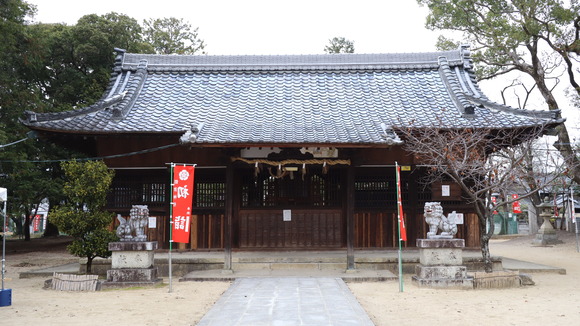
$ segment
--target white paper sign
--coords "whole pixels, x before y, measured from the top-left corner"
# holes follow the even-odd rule
[[[450,196],[450,186],[448,185],[442,185],[442,196]]]
[[[151,228],[156,228],[156,217],[149,217],[148,220],[148,227]]]
[[[464,224],[464,214],[462,213],[456,213],[455,211],[451,214],[455,214],[455,223],[458,224]]]
[[[283,221],[291,221],[291,210],[283,210]]]

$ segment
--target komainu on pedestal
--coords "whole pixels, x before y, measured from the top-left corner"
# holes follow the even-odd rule
[[[117,217],[120,223],[116,232],[120,241],[109,243],[109,248],[112,252],[111,270],[107,270],[107,281],[102,286],[106,288],[135,286],[154,285],[159,283],[163,280],[157,277],[158,271],[154,264],[154,251],[158,246],[157,241],[147,241],[145,229],[149,216],[148,206],[144,205],[133,205],[130,211],[130,218],[126,219],[119,215]]]
[[[416,266],[416,274],[413,278],[413,282],[419,287],[438,288],[452,288],[473,289],[473,278],[467,275],[467,268],[463,265],[462,251],[466,242],[462,239],[455,239],[453,238],[457,232],[457,227],[455,217],[455,212],[445,216],[440,202],[427,202],[424,207],[424,215],[426,223],[429,224],[429,230],[427,234],[427,239],[417,239],[417,247],[419,248],[420,264]],[[442,234],[437,234],[440,229]]]

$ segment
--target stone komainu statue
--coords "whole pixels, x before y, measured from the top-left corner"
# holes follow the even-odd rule
[[[117,216],[118,221],[119,219],[120,224],[117,229],[116,233],[121,241],[146,241],[147,237],[145,233],[145,227],[148,223],[149,211],[147,205],[133,205],[130,211],[130,219],[126,220],[120,215]]]
[[[457,227],[455,219],[455,211],[447,217],[443,213],[443,209],[440,202],[426,202],[424,208],[424,215],[426,223],[429,225],[429,230],[427,233],[427,239],[448,238],[452,238],[457,232]],[[437,235],[439,229],[442,231],[440,235]]]

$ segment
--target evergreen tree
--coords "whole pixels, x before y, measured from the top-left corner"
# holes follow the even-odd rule
[[[329,40],[329,45],[325,46],[324,51],[324,52],[329,54],[336,53],[354,53],[355,49],[354,48],[354,42],[347,39],[343,37],[335,37]]]
[[[68,247],[69,252],[74,255],[87,258],[87,273],[91,272],[92,262],[95,257],[107,258],[112,254],[108,249],[108,243],[117,240],[116,234],[108,229],[113,221],[113,214],[105,211],[106,197],[113,179],[114,171],[108,169],[102,161],[90,161],[83,163],[71,161],[60,164],[66,176],[63,192],[66,197],[66,202],[52,209],[49,215],[49,220],[56,225],[63,232],[73,237],[73,241]]]

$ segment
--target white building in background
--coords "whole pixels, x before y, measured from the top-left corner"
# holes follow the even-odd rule
[[[35,216],[31,221],[29,228],[30,228],[30,234],[43,232],[46,228],[47,221],[48,217],[49,207],[50,206],[48,200],[43,200],[39,205],[37,210],[33,210],[30,214]]]

